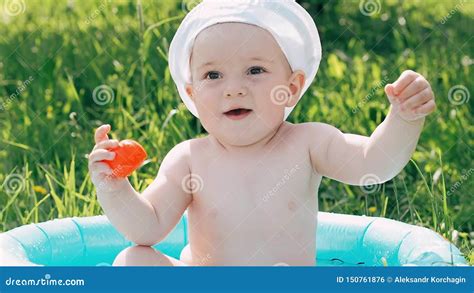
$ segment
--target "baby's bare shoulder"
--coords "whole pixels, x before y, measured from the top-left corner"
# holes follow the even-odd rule
[[[325,159],[330,148],[331,140],[335,137],[342,133],[340,130],[333,126],[325,123],[317,122],[307,122],[305,123],[298,124],[298,131],[303,142],[307,146],[309,153],[310,157],[314,170],[319,170],[318,173],[320,173],[321,167],[326,165],[327,163]]]
[[[194,138],[180,142],[172,147],[167,153],[164,157],[160,164],[159,175],[164,174],[168,176],[171,174],[176,178],[182,178],[188,174],[192,172],[193,161],[193,157],[199,157],[199,153],[195,152],[201,149],[205,148],[206,138]]]
[[[209,140],[207,135],[206,137],[194,138],[183,141],[175,145],[168,153],[165,157],[172,157],[184,161],[189,162],[193,156],[196,156],[200,154],[200,150],[204,150],[208,149],[209,145]]]
[[[177,144],[170,149],[166,154],[162,160],[160,164],[159,173],[169,173],[177,172],[185,172],[188,170],[189,160],[188,141],[184,141]]]
[[[291,124],[292,131],[301,137],[305,141],[311,144],[316,141],[323,142],[330,139],[338,129],[332,125],[320,122],[304,122],[306,123]]]
[[[194,139],[190,139],[180,142],[170,149],[165,158],[168,157],[180,158],[182,160],[187,160],[190,158],[191,154],[191,150],[195,150],[197,148],[196,147],[200,146],[204,143],[203,138],[192,138]]]

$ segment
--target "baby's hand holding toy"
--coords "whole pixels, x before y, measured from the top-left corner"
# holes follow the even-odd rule
[[[114,191],[118,191],[128,180],[125,178],[128,176],[143,163],[147,156],[145,150],[136,142],[132,140],[124,140],[120,142],[114,139],[109,139],[107,134],[110,130],[110,125],[102,125],[95,131],[95,140],[96,144],[88,157],[89,161],[89,170],[91,179],[97,190],[104,190],[109,192]]]
[[[142,146],[136,141],[127,139],[127,140],[121,140],[117,147],[114,147],[109,150],[115,153],[115,158],[112,160],[108,160],[102,161],[109,165],[113,169],[112,175],[120,178],[127,177],[143,163],[147,156],[146,152]]]
[[[436,109],[435,98],[429,82],[420,74],[410,70],[408,70],[403,72],[397,80],[392,84],[387,84],[385,87],[385,93],[386,93],[395,113],[399,115],[403,119],[407,121],[413,121],[418,120],[430,114]]]

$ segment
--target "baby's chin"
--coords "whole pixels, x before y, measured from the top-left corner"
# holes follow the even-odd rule
[[[255,123],[249,127],[229,127],[225,125],[219,125],[208,133],[216,138],[220,142],[226,145],[237,147],[241,147],[250,146],[260,141],[273,134],[274,130],[262,124]]]
[[[201,117],[201,122],[206,131],[220,142],[226,145],[240,147],[249,146],[259,142],[275,132],[275,131],[283,122],[284,110],[273,113],[262,113],[259,115],[252,113],[245,117],[240,119],[232,119],[223,115],[218,118],[216,115]]]

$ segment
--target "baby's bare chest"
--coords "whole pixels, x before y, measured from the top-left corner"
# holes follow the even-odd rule
[[[276,262],[284,256],[293,259],[308,259],[313,260],[315,256],[293,255],[287,251],[304,251],[300,247],[310,247],[309,251],[313,251],[314,234],[318,207],[317,192],[321,177],[313,172],[309,159],[302,153],[292,155],[275,153],[270,155],[247,160],[234,160],[230,158],[221,157],[204,164],[195,164],[192,171],[201,185],[193,195],[193,200],[188,210],[190,234],[190,239],[196,256],[211,253],[216,260],[245,262],[249,259],[267,264]],[[265,257],[258,255],[264,253]]]
[[[287,148],[278,148],[255,157],[237,158],[223,155],[211,157],[207,152],[194,161],[192,173],[196,188],[194,193],[191,212],[196,216],[203,217],[210,220],[214,218],[239,219],[244,215],[255,214],[263,222],[277,220],[281,217],[290,217],[302,208],[317,209],[317,189],[321,178],[313,171],[308,154],[303,150],[298,150]]]

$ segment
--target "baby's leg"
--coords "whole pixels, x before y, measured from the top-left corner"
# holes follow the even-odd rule
[[[188,265],[190,265],[192,262],[191,252],[189,242],[183,249],[180,254],[180,260]]]
[[[149,246],[132,246],[126,248],[119,253],[116,257],[113,263],[113,266],[186,266],[185,263],[172,257],[166,255],[160,252]]]

